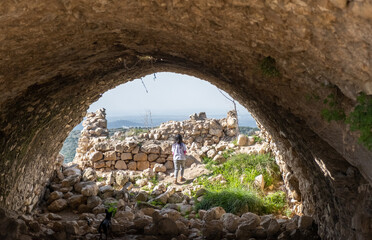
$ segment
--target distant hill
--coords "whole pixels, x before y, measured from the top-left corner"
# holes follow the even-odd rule
[[[189,119],[189,115],[156,115],[152,116],[151,120],[149,119],[147,126],[145,126],[144,121],[144,117],[139,115],[137,116],[127,116],[111,117],[107,117],[108,125],[108,129],[114,128],[131,127],[156,127],[165,122],[172,120],[177,121],[181,121]],[[239,126],[248,127],[257,127],[255,120],[249,115],[245,114],[246,115],[239,115]],[[210,118],[221,119],[227,116],[222,114],[216,115],[208,115],[207,113],[207,117]],[[75,127],[74,130],[82,130],[83,127],[81,123]]]
[[[116,128],[131,127],[141,127],[144,125],[136,122],[125,120],[118,120],[116,121],[108,121],[107,128],[110,129]]]

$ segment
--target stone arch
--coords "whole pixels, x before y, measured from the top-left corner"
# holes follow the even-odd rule
[[[16,3],[7,0],[0,3],[1,21],[0,36],[0,83],[0,156],[0,206],[16,210],[27,211],[27,206],[36,201],[32,194],[47,180],[47,166],[50,165],[68,133],[82,118],[89,105],[107,90],[132,79],[158,71],[170,71],[192,75],[205,79],[226,91],[251,111],[278,143],[277,148],[287,163],[288,170],[298,178],[306,213],[314,215],[319,227],[319,232],[324,238],[337,239],[341,237],[367,237],[370,232],[371,210],[372,152],[356,142],[358,135],[350,131],[344,122],[326,122],[319,112],[325,105],[314,98],[325,99],[331,92],[337,92],[338,101],[346,112],[351,111],[359,92],[372,93],[370,60],[372,32],[368,10],[371,5],[368,1],[323,1],[315,3],[277,1],[265,3],[261,1],[203,1],[199,3],[171,1],[58,1],[20,1]]]

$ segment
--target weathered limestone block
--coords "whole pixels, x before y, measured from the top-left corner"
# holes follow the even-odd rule
[[[104,159],[105,161],[116,160],[117,158],[116,152],[114,151],[110,151],[106,152],[102,155],[104,155]]]
[[[147,161],[138,161],[136,166],[138,170],[139,170],[141,171],[146,169],[149,168],[149,162]]]
[[[122,153],[121,156],[121,160],[125,161],[126,160],[131,160],[132,158],[132,154],[128,152],[124,152],[126,153]]]
[[[165,166],[167,170],[175,168],[174,167],[173,161],[165,161],[167,162],[163,165]]]
[[[134,161],[147,161],[147,154],[145,153],[138,153],[134,155],[133,158]]]
[[[99,142],[101,143],[97,143],[94,147],[95,150],[98,151],[105,152],[110,150],[111,148],[111,147],[108,143],[104,142]]]
[[[94,168],[96,168],[96,169],[105,167],[105,161],[99,161],[94,163]]]
[[[127,168],[127,166],[125,162],[121,160],[117,160],[119,161],[116,161],[115,166],[116,169],[122,170],[126,170]]]
[[[58,199],[54,201],[48,206],[48,210],[52,212],[58,212],[64,210],[67,206],[67,201],[64,199]]]
[[[136,162],[132,161],[130,162],[129,162],[127,166],[128,167],[128,171],[129,170],[135,171],[137,169],[137,165]]]
[[[166,166],[165,166],[162,164],[156,163],[153,168],[153,171],[156,172],[166,172],[167,169]]]
[[[237,144],[240,146],[246,146],[248,142],[248,137],[244,134],[239,134],[237,141]]]
[[[142,146],[141,147],[141,151],[145,153],[148,153],[159,154],[161,149],[159,145],[157,144],[151,143],[149,144],[145,144]]]
[[[156,163],[165,163],[167,161],[166,158],[162,157],[159,157],[156,161]]]
[[[222,129],[218,128],[212,128],[209,130],[209,134],[219,137],[221,137],[223,133]]]
[[[148,155],[148,161],[152,162],[158,159],[159,155],[158,154],[154,154],[152,153]]]

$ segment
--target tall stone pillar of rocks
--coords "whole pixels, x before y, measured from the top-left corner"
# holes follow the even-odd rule
[[[238,132],[238,123],[237,112],[234,110],[232,110],[227,113],[226,124],[227,128],[225,134],[228,136],[232,137],[237,136]]]
[[[107,123],[105,109],[101,108],[94,112],[87,113],[86,118],[82,124],[84,128],[81,132],[80,137],[78,141],[78,146],[76,150],[76,154],[73,162],[77,164],[81,167],[85,167],[85,166],[89,165],[89,153],[94,144],[94,139],[101,138],[106,139],[109,135],[107,127]]]

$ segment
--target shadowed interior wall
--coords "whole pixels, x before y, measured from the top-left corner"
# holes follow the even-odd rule
[[[118,85],[147,74],[162,71],[171,71],[188,74],[207,80],[227,92],[251,111],[277,141],[278,149],[298,181],[306,214],[313,214],[319,226],[319,234],[326,239],[354,238],[365,239],[371,232],[372,198],[370,192],[372,180],[372,153],[358,143],[358,132],[350,132],[345,122],[326,122],[321,116],[323,101],[331,93],[337,94],[339,104],[348,113],[356,103],[356,96],[361,92],[372,95],[372,23],[372,1],[247,1],[237,0],[179,1],[173,0],[155,1],[81,0],[21,1],[2,0],[0,6],[0,206],[21,211],[31,211],[38,199],[51,171],[50,167],[68,134],[82,119],[89,105],[98,99],[102,93]]]

